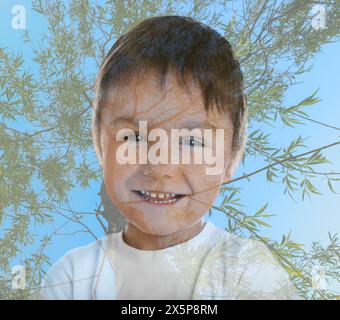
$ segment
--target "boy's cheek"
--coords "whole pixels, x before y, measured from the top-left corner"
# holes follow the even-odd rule
[[[199,172],[194,172],[188,173],[188,178],[194,190],[193,194],[191,198],[192,204],[198,210],[200,210],[200,206],[204,208],[205,211],[209,210],[214,203],[218,195],[219,195],[220,189],[224,179],[224,175],[205,175],[205,167],[202,167]]]
[[[111,135],[110,130],[107,129],[106,126],[102,125],[101,128],[100,142],[102,161],[103,159],[103,164],[109,160],[107,159],[112,159],[113,151],[113,147],[114,137]]]
[[[117,198],[123,196],[119,192],[119,190],[123,190],[122,186],[124,185],[125,175],[126,170],[123,168],[118,168],[115,159],[115,152],[114,148],[109,148],[104,149],[103,156],[103,177],[107,191],[112,201],[115,202],[117,201]],[[117,183],[119,187],[117,189]]]

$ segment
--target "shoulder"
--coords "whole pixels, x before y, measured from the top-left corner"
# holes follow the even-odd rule
[[[246,264],[258,262],[265,263],[272,263],[276,265],[280,265],[278,261],[274,256],[268,245],[265,243],[255,239],[242,237],[229,232],[223,229],[212,224],[213,225],[212,229],[215,235],[214,248],[220,250],[221,254],[236,258],[241,262],[243,261],[247,263]]]
[[[210,226],[210,232],[214,235],[213,239],[214,249],[221,251],[221,254],[226,254],[230,256],[239,257],[241,258],[246,256],[257,255],[260,253],[266,255],[270,252],[264,244],[257,240],[242,237],[229,232],[222,228],[218,227],[211,222],[209,222]]]
[[[39,299],[65,299],[65,300],[81,298],[88,298],[89,295],[92,288],[99,262],[102,256],[105,256],[105,250],[109,236],[106,236],[94,241],[87,245],[75,248],[70,250],[63,256],[54,263],[48,271],[46,276],[42,284],[39,294]],[[82,292],[81,297],[77,296],[76,292]]]
[[[220,295],[224,289],[228,291],[232,288],[236,298],[238,299],[300,299],[296,292],[287,272],[283,267],[275,253],[267,244],[255,239],[241,237],[214,226],[217,237],[210,256],[210,265],[209,269],[213,267],[220,282],[224,282],[226,287],[221,289]]]
[[[93,266],[94,261],[92,260],[95,258],[106,248],[107,242],[109,238],[108,236],[104,236],[86,245],[69,250],[61,259],[65,259],[71,262],[72,266],[76,268],[80,265],[84,265],[85,262],[87,266],[88,265]]]
[[[245,297],[249,299],[301,299],[297,293],[296,289],[291,281],[288,273],[279,260],[279,253],[266,244],[254,239],[249,239],[243,250],[241,255],[242,263],[245,266],[239,282],[240,292],[240,298]]]

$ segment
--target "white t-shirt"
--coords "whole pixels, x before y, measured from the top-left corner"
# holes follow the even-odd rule
[[[163,299],[167,300],[182,299],[300,299],[288,277],[287,273],[274,257],[268,248],[258,241],[239,237],[229,233],[208,221],[199,234],[185,242],[165,249],[150,251],[133,248],[123,241],[123,231],[106,236],[86,246],[71,250],[53,265],[49,271],[40,292],[40,299]]]

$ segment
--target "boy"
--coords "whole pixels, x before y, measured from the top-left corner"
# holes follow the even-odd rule
[[[85,247],[71,250],[50,269],[39,296],[44,299],[291,299],[298,298],[287,274],[267,248],[259,242],[234,236],[208,222],[204,223],[203,216],[212,206],[223,183],[230,180],[243,155],[246,137],[247,111],[241,70],[228,42],[214,30],[190,18],[177,16],[163,16],[145,20],[119,39],[108,53],[101,67],[97,81],[93,117],[93,136],[95,149],[102,168],[106,190],[113,203],[128,221],[126,227],[121,231],[102,238]],[[189,155],[189,161],[175,162],[183,154]],[[181,148],[168,138],[171,130],[171,137],[180,142]],[[200,157],[204,152],[204,162]]]

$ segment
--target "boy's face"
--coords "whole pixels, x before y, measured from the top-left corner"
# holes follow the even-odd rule
[[[106,102],[101,114],[101,142],[104,180],[107,192],[112,201],[129,222],[146,234],[164,236],[186,229],[199,222],[213,204],[219,192],[222,183],[231,179],[232,155],[232,138],[233,132],[232,123],[229,116],[220,116],[215,110],[208,115],[205,109],[199,88],[190,83],[191,97],[176,80],[175,75],[169,75],[164,92],[159,88],[158,78],[150,72],[142,81],[137,79],[127,85],[112,89],[107,92]],[[148,134],[153,128],[160,128],[169,133],[169,151],[171,146],[170,135],[170,129],[195,128],[200,128],[203,136],[203,129],[208,128],[212,129],[213,135],[213,145],[216,128],[224,129],[224,168],[222,173],[218,175],[206,175],[206,168],[212,165],[203,163],[177,164],[138,164],[138,142],[137,146],[137,164],[119,164],[116,159],[116,153],[118,149],[126,141],[115,141],[120,129],[132,129],[138,133],[139,120],[147,121]],[[161,201],[166,200],[167,193],[181,195],[170,203],[156,204],[149,200],[145,200],[139,191],[153,193],[165,193],[157,198]],[[190,135],[185,141],[185,148],[189,148],[193,157]],[[155,142],[147,142],[148,151]],[[216,150],[212,144],[212,150]]]

